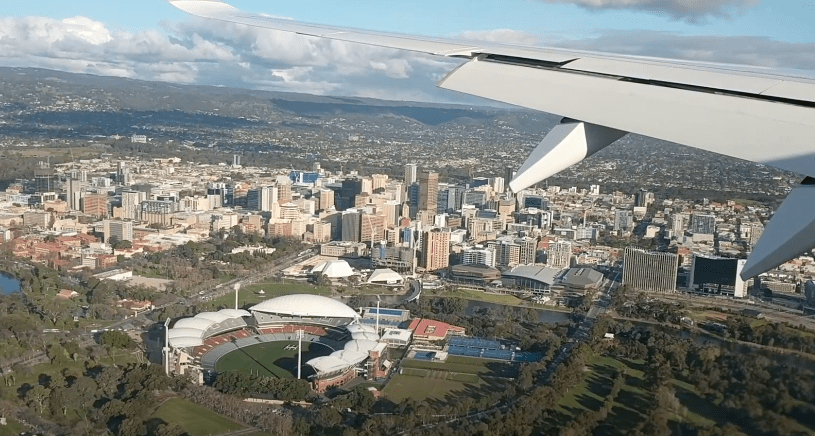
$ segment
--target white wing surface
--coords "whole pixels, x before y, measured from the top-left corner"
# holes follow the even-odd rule
[[[218,0],[167,0],[173,5],[191,14],[206,18],[342,41],[469,59],[438,84],[442,88],[563,116],[565,121],[548,135],[519,170],[509,186],[517,192],[545,179],[592,154],[630,132],[765,164],[815,178],[815,77],[803,72],[787,72],[751,67],[604,54],[588,52],[408,35],[305,23],[244,12]],[[762,238],[741,274],[746,278],[759,274],[815,247],[815,224],[815,217],[803,212],[799,199],[811,197],[800,193],[789,198],[766,228],[772,239]],[[774,221],[785,221],[783,227],[776,226]],[[809,193],[811,189],[796,191]]]

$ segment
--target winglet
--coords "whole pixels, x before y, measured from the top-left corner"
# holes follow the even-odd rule
[[[565,119],[562,123],[549,132],[543,140],[536,148],[517,172],[510,184],[510,189],[515,192],[525,189],[579,162],[624,136],[627,132],[587,123]]]
[[[772,269],[782,264],[815,248],[815,185],[805,183],[794,188],[779,208],[766,227],[754,250],[748,259],[741,273],[742,279],[746,280]]]

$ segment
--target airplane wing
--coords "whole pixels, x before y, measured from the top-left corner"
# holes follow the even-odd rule
[[[761,68],[595,53],[590,52],[418,36],[314,24],[244,12],[219,0],[166,0],[181,10],[200,17],[336,40],[419,52],[469,60],[446,76],[438,87],[562,116],[564,121],[549,133],[518,171],[510,186],[516,192],[533,185],[586,158],[630,132],[765,164],[804,175],[808,177],[800,186],[796,187],[768,225],[741,274],[743,278],[753,277],[815,248],[815,210],[803,210],[815,201],[815,160],[815,79],[800,72],[783,72]]]

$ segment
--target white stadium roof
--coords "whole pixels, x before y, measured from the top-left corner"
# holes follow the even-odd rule
[[[351,350],[342,350],[333,352],[330,356],[338,358],[352,365],[355,365],[363,361],[368,358],[368,354],[362,352]]]
[[[168,330],[168,338],[171,346],[177,348],[184,348],[202,345],[202,341],[207,330],[217,324],[227,322],[231,320],[239,320],[239,323],[226,324],[219,327],[222,328],[238,327],[245,324],[240,318],[251,315],[248,311],[244,310],[228,309],[223,309],[217,312],[203,312],[198,314],[191,318],[186,318],[178,320],[171,329]]]
[[[315,295],[303,294],[295,294],[275,298],[262,302],[250,308],[251,311],[306,317],[339,318],[358,318],[361,316],[348,306],[338,301],[325,297]]]
[[[204,330],[199,329],[187,328],[171,328],[168,333],[168,338],[172,339],[180,337],[196,337],[201,338],[203,334]]]
[[[402,276],[394,271],[388,268],[378,269],[373,272],[368,280],[368,283],[378,283],[393,284],[402,283],[404,280]]]
[[[367,353],[371,350],[373,350],[377,345],[379,343],[372,340],[352,340],[345,344],[344,348],[345,350],[356,351],[360,352]]]
[[[330,260],[321,262],[312,268],[310,272],[313,274],[323,274],[331,278],[343,278],[352,276],[354,273],[347,261],[343,260]]]
[[[353,324],[346,327],[346,329],[351,333],[357,333],[364,332],[375,333],[376,331],[375,327],[369,325],[363,324]]]
[[[180,336],[182,337],[170,338],[169,343],[171,347],[178,348],[186,348],[198,346],[203,345],[203,340],[199,337]]]
[[[323,374],[341,371],[353,365],[348,362],[338,358],[333,356],[328,356],[318,357],[310,360],[306,363],[313,367],[318,374]]]
[[[363,340],[378,341],[380,338],[378,334],[372,332],[364,331],[350,333],[353,340]]]

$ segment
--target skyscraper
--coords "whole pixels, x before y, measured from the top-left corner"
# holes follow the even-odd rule
[[[405,186],[409,186],[413,183],[417,181],[417,164],[405,164],[405,175],[404,180]]]
[[[138,206],[141,201],[142,197],[142,193],[135,191],[123,191],[121,195],[122,201],[122,216],[126,219],[134,220],[138,218]]]
[[[632,226],[633,222],[633,216],[631,211],[627,210],[616,210],[614,220],[614,230],[619,231],[626,231]]]
[[[438,173],[431,171],[423,171],[419,176],[419,210],[427,210],[435,213],[437,211],[438,191]]]
[[[451,233],[436,229],[425,233],[424,231],[422,241],[422,265],[426,271],[435,271],[449,267],[450,239]]]
[[[104,223],[104,232],[105,242],[109,243],[114,236],[116,241],[133,241],[133,224],[129,221],[107,220]]]
[[[674,254],[648,251],[632,247],[627,247],[624,252],[623,267],[623,285],[630,286],[635,289],[662,293],[675,292],[677,279],[678,263],[678,256]]]
[[[108,197],[104,194],[86,194],[81,200],[82,212],[88,215],[96,217],[104,218],[108,216]]]
[[[329,209],[335,206],[334,195],[334,191],[330,189],[320,189],[319,204],[319,209],[324,211]]]
[[[342,230],[342,240],[345,241],[359,242],[361,239],[361,220],[362,214],[355,209],[350,209],[342,212],[341,232]]]

